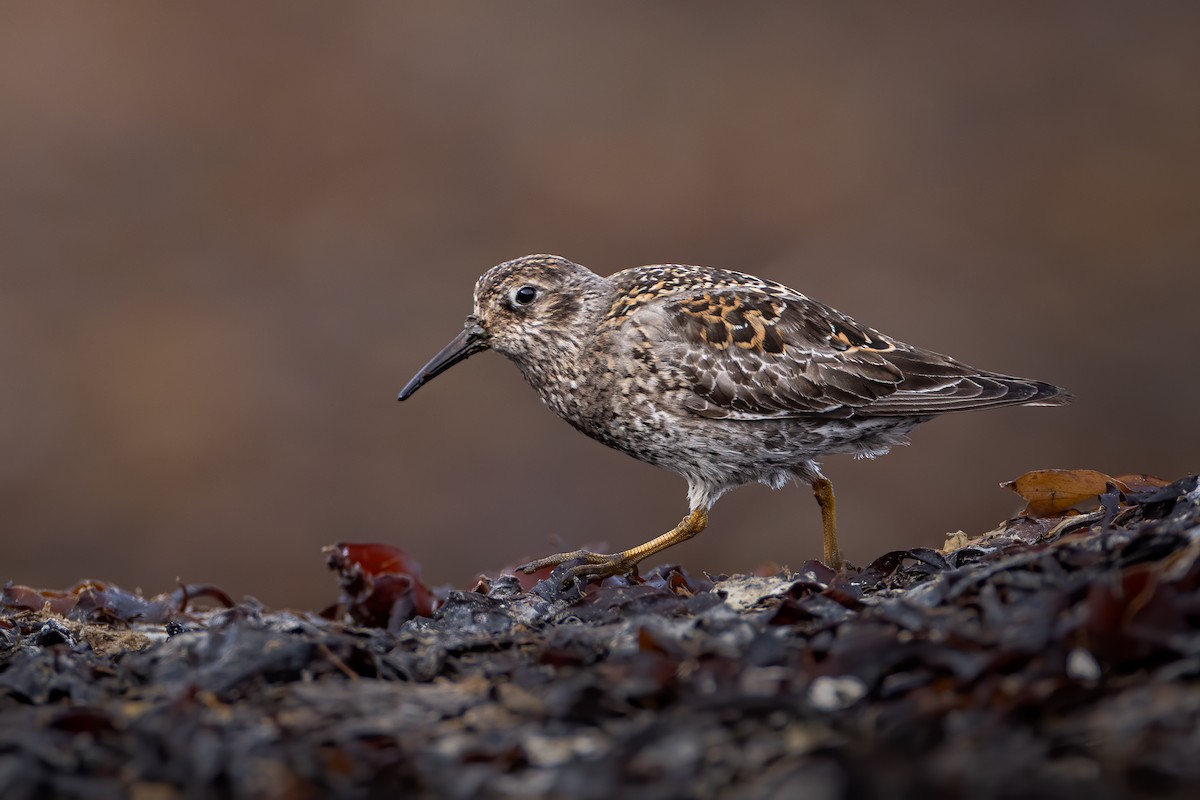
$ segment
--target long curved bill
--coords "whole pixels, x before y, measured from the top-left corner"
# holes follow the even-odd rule
[[[400,392],[397,399],[401,401],[405,400],[427,382],[456,364],[488,348],[487,335],[482,327],[469,320],[467,326],[431,359],[404,387]]]

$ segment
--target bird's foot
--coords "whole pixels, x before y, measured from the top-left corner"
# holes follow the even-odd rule
[[[637,575],[637,561],[628,557],[623,553],[602,554],[583,550],[555,554],[523,565],[516,569],[526,574],[531,574],[550,567],[555,567],[573,561],[582,559],[583,563],[572,566],[562,572],[562,579],[565,586],[578,577],[586,582],[617,575]]]

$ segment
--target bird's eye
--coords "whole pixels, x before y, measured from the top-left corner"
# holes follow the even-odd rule
[[[533,302],[537,295],[537,289],[532,286],[523,286],[514,293],[513,297],[516,302],[521,305],[527,305]]]

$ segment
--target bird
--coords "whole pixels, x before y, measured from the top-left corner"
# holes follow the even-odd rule
[[[777,489],[795,480],[809,483],[822,513],[823,562],[840,571],[845,565],[838,542],[833,488],[817,461],[833,453],[875,458],[904,443],[914,427],[944,413],[1012,405],[1064,406],[1073,396],[1053,384],[977,369],[938,353],[905,344],[783,284],[733,270],[680,264],[643,265],[603,277],[561,256],[534,253],[487,269],[474,286],[473,307],[460,332],[405,384],[397,399],[406,400],[435,376],[488,348],[510,358],[547,407],[577,430],[636,459],[679,474],[686,480],[689,512],[673,529],[634,547],[611,554],[579,550],[558,553],[519,566],[526,574],[565,564],[563,582],[636,574],[640,561],[697,535],[707,527],[710,508],[727,490],[758,482]]]

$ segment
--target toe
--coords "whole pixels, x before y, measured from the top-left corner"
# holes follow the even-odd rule
[[[636,565],[629,563],[617,554],[611,554],[587,560],[588,562],[571,567],[565,571],[565,577],[567,581],[578,578],[588,581],[601,580],[611,576],[628,574],[636,571]]]
[[[527,563],[516,568],[518,570],[526,574],[532,574],[546,568],[557,566],[571,560],[589,555],[586,551],[574,551],[556,554]]]

